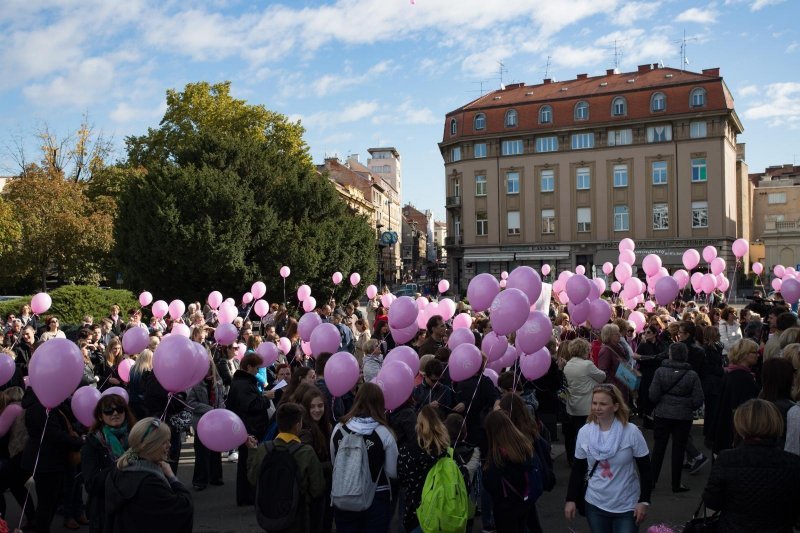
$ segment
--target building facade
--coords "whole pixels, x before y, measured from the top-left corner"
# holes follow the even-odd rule
[[[800,166],[790,165],[768,167],[763,173],[750,174],[750,180],[754,187],[753,196],[753,208],[751,258],[764,264],[765,272],[771,272],[775,265],[797,267],[800,262],[800,213],[797,208],[800,204]]]
[[[537,85],[513,84],[485,95],[447,114],[440,149],[445,163],[448,272],[457,292],[464,292],[470,279],[481,272],[499,273],[519,265],[551,265],[554,272],[584,264],[588,273],[602,274],[599,268],[605,261],[618,262],[618,241],[627,237],[636,240],[638,257],[655,252],[670,271],[681,267],[682,253],[689,247],[717,246],[722,257],[732,262],[731,244],[737,237],[749,238],[750,189],[742,144],[737,146],[737,136],[743,131],[730,94],[717,68],[696,73],[644,64],[636,72],[616,73],[611,69],[601,76],[578,75],[576,79],[557,83],[547,79]]]
[[[410,204],[406,204],[402,209],[403,217],[402,227],[403,239],[402,253],[403,261],[403,281],[407,282],[428,280],[431,265],[427,258],[428,238],[427,230],[432,216],[429,210],[422,212]]]

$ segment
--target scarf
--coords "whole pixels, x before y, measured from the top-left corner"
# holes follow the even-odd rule
[[[154,475],[163,481],[167,487],[170,487],[170,483],[160,466],[150,461],[139,458],[137,454],[130,449],[128,452],[130,456],[130,461],[128,466],[122,471],[125,472],[146,472]]]
[[[752,375],[754,375],[754,374],[751,368],[743,365],[734,364],[730,364],[724,369],[726,373],[728,373],[741,370],[745,371]]]
[[[103,439],[110,450],[113,461],[115,461],[124,453],[128,446],[128,428],[126,423],[124,423],[118,428],[114,428],[104,424],[102,429]]]
[[[605,432],[601,432],[599,424],[595,423],[589,424],[588,445],[588,449],[589,455],[597,461],[603,461],[615,456],[619,449],[623,430],[623,424],[615,417],[613,422],[609,431]]]

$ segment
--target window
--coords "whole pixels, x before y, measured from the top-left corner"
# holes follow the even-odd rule
[[[647,127],[647,142],[650,143],[667,142],[672,140],[672,129],[671,125],[663,125],[659,126]]]
[[[662,92],[657,92],[652,95],[651,100],[651,112],[660,112],[665,111],[666,107],[666,96]]]
[[[451,119],[450,124],[450,135],[456,135],[457,131],[457,123],[456,119]]]
[[[587,232],[591,231],[591,208],[586,207],[577,208],[577,232]]]
[[[692,228],[708,228],[708,203],[705,201],[696,201],[691,203],[692,213]]]
[[[460,185],[460,180],[458,179],[454,179],[453,182],[453,195],[457,197],[462,195],[461,194]]]
[[[667,184],[667,165],[666,161],[654,161],[651,166],[652,174],[652,185],[663,185]]]
[[[552,109],[550,105],[545,105],[540,108],[539,113],[539,124],[548,124],[552,123]]]
[[[542,170],[540,176],[541,188],[541,192],[554,192],[554,170]]]
[[[691,161],[691,167],[692,171],[691,176],[691,182],[707,182],[707,173],[706,158],[692,158]]]
[[[516,110],[511,109],[506,112],[505,117],[505,123],[504,121],[506,127],[517,127],[517,114]]]
[[[473,154],[475,158],[483,158],[487,157],[487,147],[486,143],[475,143],[474,146]]]
[[[627,104],[625,98],[621,97],[616,97],[612,102],[612,116],[625,116],[627,113]]]
[[[695,107],[705,107],[706,103],[706,93],[705,89],[701,88],[696,88],[691,91],[690,96],[690,106],[694,108]]]
[[[502,141],[501,150],[502,155],[519,155],[523,153],[523,140],[508,140],[506,141]]]
[[[629,212],[627,206],[614,206],[614,231],[629,231]]]
[[[474,120],[474,129],[477,130],[481,130],[485,129],[486,122],[485,115],[486,114],[480,113],[479,113],[475,115]]]
[[[573,134],[571,137],[571,145],[572,149],[585,149],[594,147],[594,133],[581,133],[577,134]]]
[[[579,190],[587,190],[591,188],[591,178],[590,169],[586,167],[582,167],[577,169],[576,174],[576,188]]]
[[[550,136],[546,137],[538,137],[536,140],[536,152],[553,152],[558,150],[558,141],[556,136]]]
[[[507,231],[509,235],[520,235],[520,211],[509,211],[507,214]]]
[[[585,120],[589,118],[589,106],[587,102],[581,101],[576,104],[574,110],[574,120]]]
[[[506,176],[507,194],[519,194],[519,185],[520,187],[519,178],[519,172],[507,172]]]
[[[776,193],[768,193],[768,204],[772,205],[773,204],[785,204],[787,201],[787,196],[785,192],[780,192]]]
[[[541,217],[542,227],[541,232],[544,234],[551,234],[555,233],[555,214],[554,209],[541,209]]]
[[[668,204],[664,203],[658,203],[653,205],[653,230],[667,230],[669,227]]]
[[[454,236],[457,238],[461,236],[461,223],[460,216],[456,215],[453,218],[454,232]]]
[[[611,146],[629,145],[632,144],[632,129],[622,129],[620,130],[609,130],[608,135],[608,145]]]
[[[614,187],[628,187],[628,165],[614,165],[613,171]]]
[[[459,147],[453,147],[451,150],[451,162],[461,161],[461,148]]]
[[[487,179],[485,175],[475,175],[475,196],[486,196],[487,192]]]
[[[486,212],[476,212],[476,236],[484,236],[488,235],[488,218]]]
[[[707,137],[707,123],[704,121],[695,121],[690,123],[690,138],[703,138]]]

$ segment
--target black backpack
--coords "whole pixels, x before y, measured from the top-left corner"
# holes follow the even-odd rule
[[[298,515],[300,499],[300,485],[299,472],[294,455],[304,444],[295,442],[285,446],[276,446],[273,440],[264,444],[267,453],[262,463],[256,487],[255,505],[258,525],[267,531],[280,531],[295,525]]]

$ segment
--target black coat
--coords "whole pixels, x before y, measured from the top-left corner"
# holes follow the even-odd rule
[[[106,479],[111,471],[115,470],[115,463],[106,447],[95,434],[89,434],[81,451],[81,468],[87,494],[88,516],[90,520],[90,531],[95,532],[102,532],[104,528],[105,508],[105,489]]]
[[[466,409],[462,414],[465,418],[465,423],[467,432],[466,440],[477,445],[481,450],[483,455],[487,449],[487,440],[483,425],[483,421],[486,415],[493,409],[495,401],[499,399],[499,393],[490,380],[479,374],[466,380],[454,384],[456,398],[455,403],[463,403]],[[461,440],[465,437],[462,433]]]
[[[416,442],[416,428],[417,414],[413,404],[413,400],[409,400],[389,414],[389,425],[394,432],[396,441],[398,446],[404,445]]]
[[[241,418],[249,434],[260,440],[266,433],[269,423],[268,411],[270,406],[270,400],[259,393],[256,377],[240,369],[234,373],[225,406]]]
[[[59,472],[66,470],[68,460],[68,452],[76,452],[80,450],[83,443],[82,439],[70,435],[65,417],[69,415],[69,410],[64,404],[51,410],[48,418],[45,407],[40,403],[31,387],[25,391],[21,404],[25,411],[25,423],[29,437],[22,454],[21,466],[25,471],[33,472],[40,440],[44,431],[36,472],[46,473]]]
[[[793,525],[800,516],[800,482],[800,457],[777,448],[775,441],[747,442],[734,449],[722,451],[714,464],[706,487],[703,493],[703,499],[710,508],[721,511],[719,532],[766,533],[791,533]]]
[[[733,367],[729,372],[728,370],[723,378],[722,389],[716,414],[712,420],[713,449],[715,453],[731,448],[733,444],[734,435],[733,420],[733,413],[737,407],[746,401],[758,396],[759,388],[752,373],[748,370],[740,367]]]

